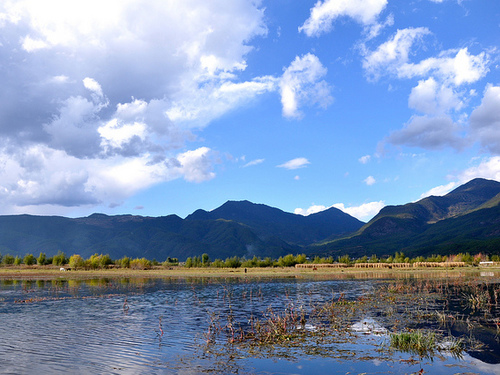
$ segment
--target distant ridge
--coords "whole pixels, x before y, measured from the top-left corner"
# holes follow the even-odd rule
[[[353,257],[377,255],[386,256],[402,251],[411,256],[465,252],[500,253],[500,182],[476,178],[441,197],[431,196],[412,203],[396,206],[387,206],[366,224],[335,208],[307,216],[293,214],[268,206],[247,201],[229,201],[212,211],[197,210],[184,219],[176,215],[149,217],[134,215],[116,215],[94,214],[76,219],[57,216],[16,215],[0,216],[0,253],[23,256],[28,253],[38,254],[43,251],[50,257],[61,251],[86,257],[96,253],[109,254],[114,260],[124,256],[141,257],[163,261],[169,256],[184,260],[188,257],[208,253],[211,259],[231,257],[235,255],[248,258],[253,256],[277,258],[290,253],[305,253],[309,255],[335,256],[347,254]]]
[[[331,208],[322,212],[305,216],[288,213],[279,209],[260,204],[256,204],[245,200],[243,201],[229,201],[218,208],[210,212],[199,210],[188,216],[185,220],[215,220],[220,219],[229,220],[252,228],[261,238],[278,237],[289,243],[302,246],[323,240],[332,236],[338,237],[355,231],[361,228],[364,223],[336,208]]]
[[[321,213],[304,217],[261,204],[255,204],[248,201],[229,201],[211,212],[198,210],[184,219],[174,215],[159,217],[146,217],[134,215],[122,215],[110,216],[103,214],[93,214],[89,216],[75,219],[60,217],[23,215],[7,216],[0,216],[0,253],[23,256],[28,253],[46,252],[48,256],[55,255],[60,250],[68,254],[78,254],[87,257],[95,253],[109,254],[114,260],[125,256],[163,260],[170,256],[183,260],[188,257],[208,253],[212,259],[229,257],[234,255],[251,257],[255,255],[277,257],[291,253],[302,252],[302,246],[327,238],[336,237],[358,230],[364,223],[336,209],[331,209]]]
[[[315,251],[322,253],[332,253],[349,252],[355,255],[370,253],[381,255],[389,255],[397,251],[405,251],[412,254],[428,254],[434,252],[480,251],[482,249],[490,251],[500,242],[497,225],[500,225],[500,182],[479,178],[470,181],[452,191],[444,196],[432,196],[424,198],[414,203],[396,206],[386,206],[354,235],[337,241],[332,241],[314,247]]]

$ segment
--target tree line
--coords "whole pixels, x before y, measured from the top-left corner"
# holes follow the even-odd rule
[[[149,269],[155,266],[174,266],[179,264],[178,259],[169,257],[162,263],[155,260],[149,260],[145,258],[130,258],[126,256],[116,260],[111,259],[109,255],[96,253],[85,259],[77,253],[69,257],[63,252],[59,251],[54,257],[47,257],[45,253],[40,252],[37,258],[32,254],[27,254],[23,257],[8,255],[0,255],[0,264],[4,266],[13,265],[22,265],[31,266],[36,265],[41,266],[52,265],[61,267],[65,266],[75,270],[81,269],[86,270],[111,268],[116,267],[120,268],[143,269]]]
[[[180,263],[178,258],[168,257],[165,261],[161,262],[144,258],[130,258],[126,256],[116,260],[111,259],[109,255],[96,253],[85,259],[76,253],[68,258],[64,252],[59,251],[54,257],[48,257],[41,251],[37,258],[32,254],[26,254],[24,257],[0,254],[0,265],[7,266],[11,265],[42,266],[46,265],[65,266],[76,270],[81,269],[86,270],[112,268],[148,269],[157,266],[171,267],[181,265],[187,268],[208,267],[221,268],[292,267],[298,264],[327,264],[340,263],[351,265],[358,263],[403,263],[430,262],[463,262],[470,265],[478,264],[482,261],[489,261],[500,262],[500,256],[496,255],[461,253],[454,255],[432,255],[427,257],[419,256],[410,258],[402,252],[397,252],[393,255],[386,257],[380,257],[376,255],[353,258],[346,254],[336,258],[315,256],[311,258],[303,254],[290,254],[274,259],[270,257],[261,258],[256,256],[249,259],[237,256],[228,257],[224,260],[218,258],[212,261],[207,253],[198,256],[188,257],[184,263]]]

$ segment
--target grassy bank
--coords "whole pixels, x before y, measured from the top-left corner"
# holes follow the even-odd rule
[[[61,271],[59,267],[49,266],[12,266],[0,268],[0,279],[52,279],[56,278],[75,279],[114,278],[132,278],[136,277],[147,278],[184,278],[188,277],[261,278],[275,278],[284,277],[330,279],[369,278],[402,278],[411,277],[415,278],[436,277],[456,277],[480,275],[487,276],[490,272],[496,274],[500,273],[500,267],[464,267],[452,269],[436,268],[429,269],[425,268],[409,269],[392,269],[368,270],[353,268],[336,269],[332,268],[316,269],[298,269],[293,267],[240,268],[231,269],[225,268],[188,268],[179,266],[167,268],[161,267],[155,267],[149,270],[137,270],[120,268],[110,269]]]

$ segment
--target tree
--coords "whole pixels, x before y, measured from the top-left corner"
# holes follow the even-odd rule
[[[31,265],[35,264],[35,256],[34,258],[33,254],[27,254],[23,259],[23,263],[26,265]]]
[[[13,256],[9,254],[5,254],[7,255],[3,256],[2,263],[6,265],[10,265],[14,264],[15,259],[14,256]]]
[[[37,264],[40,265],[45,265],[46,263],[46,254],[42,252],[40,252],[39,257],[37,259]]]
[[[85,264],[85,262],[83,258],[79,255],[77,254],[73,254],[69,259],[69,264],[70,268],[77,270],[78,269],[84,268]]]
[[[12,264],[16,265],[20,265],[22,261],[20,257],[18,256],[16,256],[14,260],[14,263]]]
[[[208,254],[207,253],[203,253],[205,254],[202,254],[201,262],[203,267],[208,267],[210,264],[210,259]]]
[[[122,268],[130,268],[131,259],[129,257],[125,256],[116,262]]]
[[[52,259],[52,264],[57,266],[61,266],[66,264],[67,263],[67,259],[65,253],[60,251],[58,251],[57,255],[55,255]]]

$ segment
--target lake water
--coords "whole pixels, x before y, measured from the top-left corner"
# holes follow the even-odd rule
[[[229,342],[228,321],[240,329],[248,328],[250,318],[263,319],[270,314],[282,314],[287,310],[310,311],[330,300],[345,300],[345,306],[379,288],[381,280],[308,280],[291,278],[275,280],[196,278],[192,279],[125,279],[24,281],[0,280],[0,374],[194,374],[215,373],[262,374],[411,374],[420,372],[435,374],[500,374],[497,349],[498,337],[488,337],[494,345],[482,350],[484,356],[465,353],[460,360],[447,353],[426,357],[390,350],[385,321],[369,310],[365,310],[335,339],[324,338],[287,345],[265,345],[249,346],[242,342]],[[209,327],[220,327],[220,332],[210,340]],[[314,331],[316,326],[306,324],[302,329]]]

